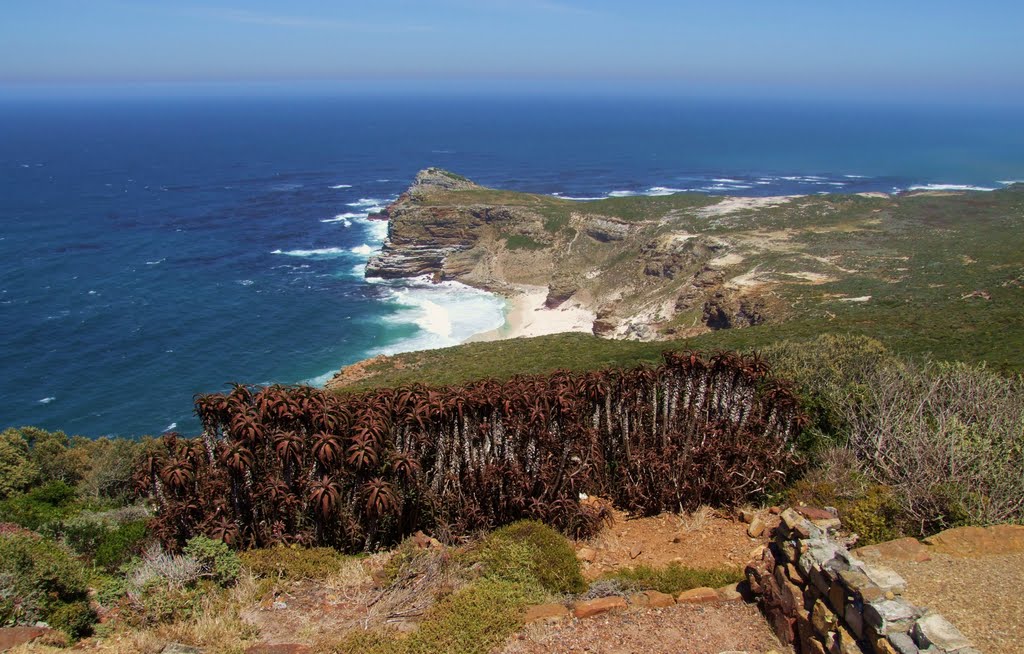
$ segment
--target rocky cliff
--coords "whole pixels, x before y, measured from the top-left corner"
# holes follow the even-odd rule
[[[594,333],[615,338],[652,339],[695,335],[709,330],[744,327],[781,320],[795,311],[829,317],[839,306],[873,302],[871,293],[889,292],[907,253],[896,246],[934,198],[913,194],[890,196],[883,194],[745,198],[682,194],[660,197],[630,197],[581,202],[554,197],[485,188],[453,173],[433,168],[418,173],[412,186],[377,217],[389,221],[388,237],[382,251],[368,262],[367,277],[395,278],[428,275],[437,280],[453,280],[512,296],[524,285],[547,287],[546,308],[556,310],[567,303],[595,312]],[[978,199],[970,193],[961,198],[941,198],[943,213],[960,203],[976,212]]]

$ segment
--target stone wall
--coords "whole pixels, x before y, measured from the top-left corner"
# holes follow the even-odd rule
[[[822,510],[787,509],[770,545],[763,553],[762,559],[747,566],[746,573],[749,584],[770,624],[782,642],[792,643],[798,654],[980,654],[956,628],[940,615],[926,612],[900,597],[907,584],[897,573],[881,566],[867,564],[853,556],[836,536],[840,523],[836,517]]]

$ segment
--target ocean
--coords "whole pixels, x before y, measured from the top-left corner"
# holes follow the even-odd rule
[[[225,389],[228,383],[324,383],[338,368],[372,355],[451,345],[503,324],[504,301],[464,285],[415,282],[367,283],[362,266],[386,236],[386,224],[365,219],[399,195],[422,167],[442,166],[486,185],[577,198],[690,191],[729,195],[844,193],[929,188],[996,189],[1024,177],[1024,120],[1019,112],[993,108],[897,107],[644,98],[391,95],[272,97],[188,97],[0,100],[0,427],[30,425],[90,436],[198,432],[191,405],[193,394]]]

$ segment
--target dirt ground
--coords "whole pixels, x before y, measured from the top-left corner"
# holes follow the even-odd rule
[[[616,568],[644,565],[661,567],[674,562],[685,566],[697,568],[743,567],[746,563],[760,555],[760,548],[768,542],[768,534],[779,522],[778,517],[764,512],[760,513],[767,527],[759,539],[747,536],[748,525],[739,521],[731,514],[721,514],[705,507],[687,515],[663,514],[658,516],[631,519],[621,511],[613,511],[613,523],[591,540],[577,544],[577,551],[583,553],[584,573],[590,580]],[[581,552],[586,547],[594,553],[591,562],[589,552]]]
[[[759,654],[773,650],[780,652],[787,651],[778,642],[755,605],[736,601],[697,605],[678,605],[666,608],[606,614],[582,620],[572,619],[553,624],[534,623],[511,638],[501,654],[585,653],[590,654],[716,654],[720,652],[740,652]]]
[[[956,626],[979,650],[988,654],[1024,654],[1024,598],[1019,591],[1024,585],[1024,527],[1004,526],[985,529],[967,528],[949,530],[927,540],[925,544],[914,544],[905,539],[892,545],[885,544],[856,552],[868,561],[875,561],[896,570],[908,582],[904,597],[914,604],[940,613]]]

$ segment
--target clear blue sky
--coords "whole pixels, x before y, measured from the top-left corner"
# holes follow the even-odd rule
[[[7,0],[0,4],[0,85],[78,84],[315,80],[344,80],[346,84],[419,81],[471,86],[478,84],[600,84],[630,82],[674,90],[828,95],[853,92],[904,97],[959,98],[974,96],[992,101],[1024,99],[1024,1],[800,0],[614,0],[294,0],[290,2],[255,0]]]

